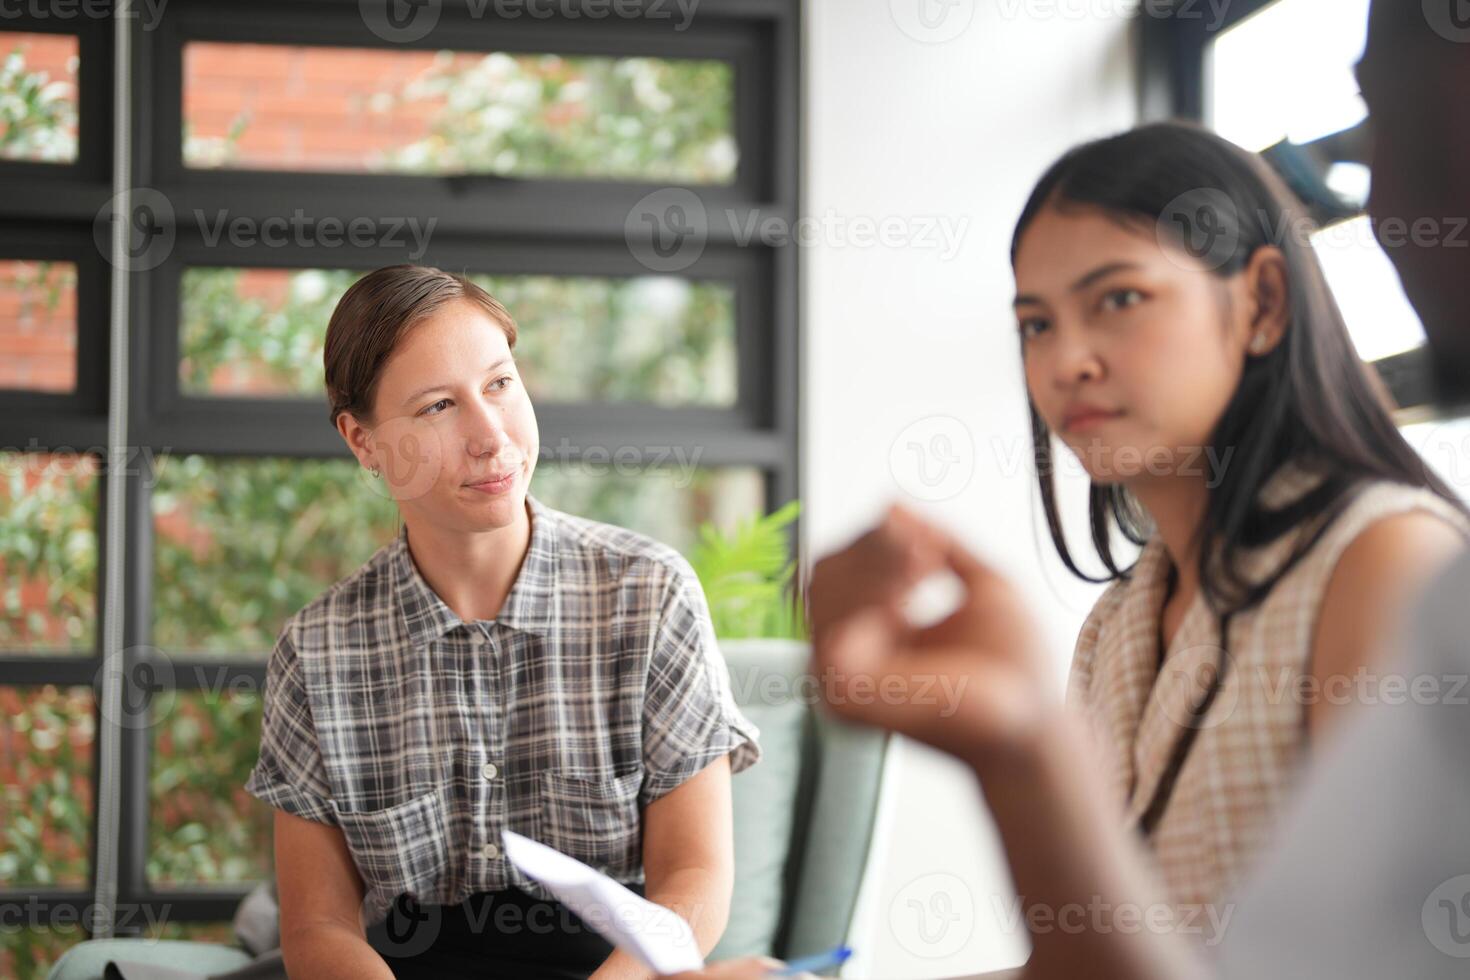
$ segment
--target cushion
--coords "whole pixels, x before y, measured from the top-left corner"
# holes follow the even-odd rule
[[[106,964],[112,960],[159,966],[199,974],[217,973],[239,968],[250,961],[250,956],[239,948],[204,942],[173,940],[153,940],[132,938],[91,939],[68,949],[47,973],[47,980],[102,980]]]
[[[809,655],[805,644],[776,640],[723,640],[720,646],[730,671],[732,692],[743,713],[760,729],[761,761],[732,778],[735,875],[729,924],[709,960],[773,954],[785,899],[786,880],[810,709],[798,698],[797,680],[805,671]]]

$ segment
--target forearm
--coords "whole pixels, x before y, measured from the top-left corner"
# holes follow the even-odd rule
[[[730,889],[728,876],[722,876],[707,868],[691,867],[674,870],[649,883],[645,896],[649,901],[672,910],[690,924],[701,957],[706,956],[722,936],[728,922]],[[616,950],[592,976],[593,980],[652,980],[655,974],[634,957],[622,950]]]
[[[1151,927],[1151,911],[1166,901],[1161,888],[1155,883],[1140,850],[1105,805],[1106,798],[1091,751],[1074,718],[1059,708],[1032,744],[1007,758],[972,760],[1005,847],[1026,922],[1046,924],[1031,930],[1033,953],[1023,975],[1026,980],[1049,980],[1085,976],[1107,980],[1203,980],[1205,971],[1192,948],[1176,933]],[[1120,928],[1118,921],[1085,918],[1083,928],[1062,928],[1064,918],[1097,909],[1110,918],[1125,909],[1138,911],[1141,926]]]
[[[393,974],[381,955],[369,944],[363,934],[340,924],[327,923],[302,928],[282,937],[282,955],[288,977],[315,980],[393,980]]]

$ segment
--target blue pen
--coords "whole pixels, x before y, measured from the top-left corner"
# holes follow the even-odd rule
[[[845,944],[828,952],[817,954],[789,962],[785,967],[767,972],[766,976],[790,976],[805,972],[815,972],[839,966],[852,956],[853,950]]]

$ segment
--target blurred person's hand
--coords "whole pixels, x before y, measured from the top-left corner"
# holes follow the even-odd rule
[[[708,965],[703,971],[687,972],[669,976],[664,980],[757,980],[768,976],[771,971],[781,969],[784,965],[781,961],[767,957],[746,957]],[[811,973],[792,974],[798,980],[816,980]]]
[[[943,555],[948,546],[947,538],[907,510],[894,505],[879,524],[845,548],[824,558],[815,566],[809,588],[811,630],[815,639],[820,639],[829,627],[858,609],[878,608],[895,617],[901,616],[900,604],[907,593],[921,580],[944,567]]]
[[[830,708],[842,718],[904,734],[978,765],[1033,746],[1053,715],[1054,702],[1035,621],[1012,585],[943,530],[896,506],[882,524],[846,549],[817,563],[811,587],[814,644],[813,667]],[[920,579],[943,568],[953,573],[963,586],[963,601],[949,617],[931,627],[913,628],[902,614],[901,600]]]

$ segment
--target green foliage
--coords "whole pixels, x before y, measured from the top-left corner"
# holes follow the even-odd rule
[[[369,488],[369,479],[353,460],[227,459],[187,456],[162,460],[152,502],[156,521],[153,643],[168,651],[267,652],[283,621],[331,584],[361,564],[397,530],[398,514],[395,502]]]
[[[153,473],[153,643],[172,655],[266,653],[284,619],[364,560],[396,530],[396,506],[366,485],[353,461],[165,457]],[[490,55],[441,59],[429,79],[398,96],[407,102],[446,98],[425,142],[397,150],[378,164],[408,169],[728,181],[734,173],[730,68],[707,62]],[[734,298],[729,286],[648,276],[633,280],[502,276],[481,282],[510,307],[523,328],[520,353],[537,397],[717,404],[734,403]],[[158,884],[244,882],[270,871],[270,811],[242,791],[259,746],[260,698],[210,690],[179,694],[153,728],[147,877]],[[723,540],[707,524],[695,548],[692,529],[717,513],[760,509],[760,479],[752,470],[606,473],[542,464],[534,491],[551,506],[644,531],[694,554],[722,635],[798,635],[803,624],[779,599],[791,570],[784,567],[786,509]],[[46,465],[47,456],[0,453],[0,648],[55,655],[96,649],[97,468]],[[89,689],[1,688],[0,888],[83,884],[90,876],[91,762],[95,707]],[[257,393],[297,395],[321,392],[321,348],[331,308],[360,271],[296,269],[285,283],[283,302],[252,296],[239,269],[186,269],[181,286],[181,388],[207,396],[221,378]],[[28,71],[17,52],[0,64],[0,158],[67,159],[75,155],[75,105],[65,84]],[[82,930],[10,930],[0,941],[0,976],[37,977]],[[250,119],[243,115],[211,151],[226,163]],[[69,285],[42,265],[36,273],[53,305]]]
[[[348,270],[301,270],[289,274],[285,302],[271,303],[242,293],[240,269],[197,267],[186,270],[181,281],[180,326],[180,386],[186,394],[209,394],[214,387],[212,379],[223,368],[232,368],[240,375],[236,381],[280,394],[316,394],[323,391],[323,350],[327,322],[339,298],[362,273]]]
[[[382,103],[384,107],[427,101],[439,105],[427,138],[383,155],[377,165],[386,169],[433,173],[474,172],[526,177],[611,178],[727,183],[734,177],[736,154],[732,138],[733,76],[730,66],[718,61],[493,54],[478,56],[440,52],[432,71]]]
[[[0,159],[67,161],[75,158],[77,150],[76,138],[77,110],[73,81],[51,80],[48,73],[27,70],[23,48],[16,47],[0,61]]]
[[[5,571],[0,587],[0,649],[27,650],[43,647],[81,653],[93,650],[96,624],[95,602],[97,501],[94,459],[77,454],[44,456],[0,452],[0,566]],[[22,600],[39,588],[45,600],[43,609]]]
[[[793,500],[771,514],[742,522],[734,531],[727,534],[710,524],[700,527],[699,540],[690,559],[704,589],[717,635],[723,639],[748,638],[805,638],[808,632],[803,609],[792,593],[795,564],[789,558],[788,528],[799,514],[800,503]]]

